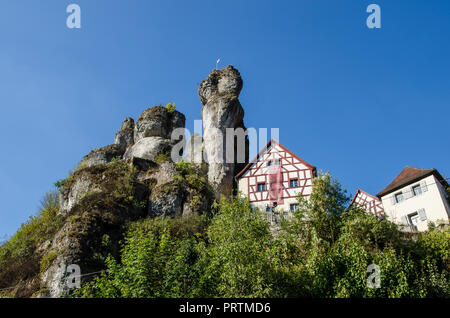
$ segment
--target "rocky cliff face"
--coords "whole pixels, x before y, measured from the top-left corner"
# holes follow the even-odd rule
[[[114,138],[113,144],[92,151],[82,159],[77,169],[66,179],[60,182],[58,222],[48,240],[37,245],[29,261],[34,264],[22,275],[9,281],[19,281],[19,285],[13,293],[22,297],[57,297],[70,292],[67,280],[70,275],[68,269],[72,264],[80,267],[83,281],[90,279],[95,272],[103,269],[107,255],[119,256],[120,245],[127,223],[147,217],[179,217],[194,213],[210,213],[213,201],[220,194],[228,195],[232,193],[233,177],[240,168],[236,161],[226,162],[226,150],[237,145],[226,143],[225,134],[227,128],[244,128],[243,121],[244,112],[238,98],[242,85],[242,80],[238,71],[229,65],[226,69],[213,71],[199,87],[199,94],[203,105],[202,112],[204,136],[193,135],[186,152],[188,159],[198,161],[196,165],[185,162],[174,163],[171,159],[171,151],[184,137],[172,138],[172,134],[176,129],[185,127],[185,116],[180,112],[160,106],[154,106],[144,111],[136,122],[131,118],[126,118]],[[4,276],[14,272],[14,268],[9,268]],[[248,144],[244,151],[248,160]],[[208,163],[202,162],[203,153]]]
[[[242,88],[243,82],[239,72],[233,66],[228,66],[221,70],[214,70],[209,75],[200,85],[198,92],[203,106],[202,110],[203,130],[203,146],[204,156],[208,164],[208,180],[212,185],[217,195],[231,195],[233,190],[233,181],[234,177],[245,164],[248,160],[248,139],[244,138],[244,148],[238,149],[236,140],[232,137],[232,142],[227,142],[227,134],[230,128],[234,130],[241,128],[244,132],[246,129],[243,122],[244,112],[238,98]],[[199,148],[189,152],[190,157],[199,157]],[[231,150],[234,154],[231,160],[227,159],[227,155]],[[240,151],[244,160],[239,161],[238,157]]]
[[[192,213],[208,213],[214,197],[205,175],[201,170],[182,163],[177,165],[170,158],[171,148],[180,140],[171,140],[172,130],[185,127],[185,116],[177,111],[169,112],[165,107],[155,106],[144,111],[135,124],[133,119],[126,118],[114,139],[114,144],[94,150],[84,157],[78,170],[64,182],[60,190],[60,215],[65,218],[64,224],[50,243],[46,242],[43,254],[56,255],[41,276],[41,285],[44,289],[40,293],[40,297],[57,297],[69,292],[68,286],[66,281],[70,274],[66,269],[72,264],[79,265],[83,273],[95,272],[103,268],[105,258],[110,254],[117,257],[124,224],[140,218],[160,216],[177,217]]]

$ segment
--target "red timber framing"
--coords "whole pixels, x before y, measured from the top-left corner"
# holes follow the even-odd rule
[[[368,213],[371,213],[376,216],[384,216],[384,209],[381,201],[376,197],[360,189],[358,189],[353,198],[350,204],[350,206],[355,205],[355,207],[359,207],[363,209]]]
[[[308,197],[312,191],[313,179],[316,175],[316,168],[303,160],[275,140],[273,138],[241,172],[237,174],[236,179],[238,182],[242,179],[247,178],[247,189],[240,189],[249,199],[252,203],[265,201],[275,203],[282,204],[284,199],[295,198],[300,194]],[[278,169],[280,166],[281,173],[281,195],[278,200],[274,201],[271,197],[270,188],[270,176],[273,171]],[[290,188],[290,180],[298,179],[298,187]],[[265,191],[258,191],[258,184],[263,183],[266,185]],[[276,165],[278,160],[280,160],[280,165]],[[271,160],[272,166],[268,165]]]

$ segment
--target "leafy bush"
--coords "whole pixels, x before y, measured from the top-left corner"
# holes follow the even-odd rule
[[[167,111],[170,113],[171,113],[175,110],[176,106],[176,103],[173,103],[169,102],[166,106]]]
[[[269,296],[272,288],[270,275],[271,275],[273,241],[268,225],[257,210],[252,210],[247,199],[236,198],[230,202],[223,200],[218,204],[219,211],[213,218],[208,230],[208,245],[201,245],[201,258],[199,262],[202,271],[199,284],[198,296],[205,297],[260,297]]]

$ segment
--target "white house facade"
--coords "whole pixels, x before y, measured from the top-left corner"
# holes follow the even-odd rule
[[[298,206],[296,197],[300,194],[307,197],[312,193],[313,179],[316,175],[316,168],[303,160],[294,154],[276,140],[272,139],[259,153],[236,177],[239,191],[248,198],[252,206],[263,211],[271,212],[282,211],[285,213],[295,210]]]
[[[447,181],[442,177],[436,169],[421,169],[410,167],[406,167],[388,186],[377,194],[377,197],[381,199],[384,209],[386,217],[390,220],[400,225],[407,231],[424,231],[428,229],[428,222],[430,221],[436,224],[448,224],[450,215],[450,210],[449,199],[445,190],[448,185]]]

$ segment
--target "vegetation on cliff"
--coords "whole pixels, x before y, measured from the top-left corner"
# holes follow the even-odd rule
[[[63,223],[63,217],[58,215],[59,207],[58,195],[56,191],[48,191],[41,201],[39,210],[36,216],[30,217],[12,237],[0,247],[0,289],[9,287],[3,291],[3,295],[14,295],[18,297],[23,297],[30,296],[36,290],[40,289],[40,280],[36,276],[40,270],[41,262],[44,256],[43,251],[40,247],[48,240],[52,238]],[[28,282],[19,289],[11,288],[18,285],[26,280]]]

